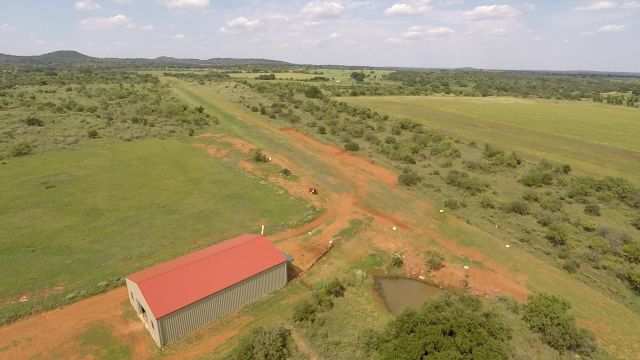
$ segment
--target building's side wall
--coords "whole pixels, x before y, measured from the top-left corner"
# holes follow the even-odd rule
[[[163,345],[173,341],[229,313],[254,300],[286,285],[287,281],[287,263],[285,262],[210,296],[159,319],[160,337]]]
[[[136,283],[128,279],[125,279],[127,284],[128,296],[130,302],[137,314],[139,314],[138,302],[143,306],[146,312],[148,321],[147,322],[147,327],[151,334],[155,342],[160,346],[162,345],[162,341],[160,337],[159,324],[152,312],[142,293]]]

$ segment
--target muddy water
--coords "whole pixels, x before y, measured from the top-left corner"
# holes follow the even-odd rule
[[[400,277],[376,277],[375,282],[377,291],[380,296],[391,313],[396,314],[401,313],[406,307],[416,310],[428,299],[441,294],[442,290],[435,286],[418,280]]]

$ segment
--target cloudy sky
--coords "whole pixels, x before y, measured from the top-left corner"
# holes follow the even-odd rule
[[[199,58],[224,57],[256,57],[283,60],[298,63],[424,67],[467,67],[505,69],[596,70],[640,72],[640,0],[547,0],[541,1],[415,0],[372,1],[344,0],[321,1],[271,0],[264,1],[244,0],[230,1],[214,0],[0,0],[0,53],[31,55],[62,49],[70,49],[101,57],[149,57],[166,56]]]

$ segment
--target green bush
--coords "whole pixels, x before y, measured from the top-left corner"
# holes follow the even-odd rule
[[[425,258],[426,258],[425,262],[431,271],[432,270],[436,271],[444,267],[444,258],[440,253],[433,251],[426,251],[425,254]]]
[[[598,227],[597,223],[593,221],[589,220],[588,220],[583,223],[582,224],[583,231],[584,230],[588,232],[594,232]]]
[[[485,191],[489,188],[489,185],[478,178],[469,176],[467,173],[456,170],[451,170],[446,177],[445,180],[446,183],[453,186],[464,190],[472,195],[476,195]]]
[[[555,246],[562,246],[567,244],[570,235],[568,230],[565,225],[559,222],[555,222],[549,226],[545,238],[551,242]]]
[[[635,217],[631,222],[631,224],[635,229],[640,230],[640,217]]]
[[[573,259],[569,260],[567,260],[563,265],[563,269],[570,273],[575,273],[580,268],[580,264],[577,260]]]
[[[349,151],[355,151],[353,152],[360,150],[360,148],[359,144],[353,141],[350,140],[344,144],[344,148]]]
[[[254,151],[251,158],[253,161],[258,163],[263,162],[268,162],[268,157],[263,153],[261,149],[258,148],[254,150]]]
[[[33,152],[33,148],[30,144],[26,143],[18,143],[11,148],[10,153],[11,156],[16,157],[28,155],[32,153]]]
[[[97,130],[93,129],[87,132],[88,137],[93,139],[98,137],[99,135]],[[192,130],[191,128],[190,130]]]
[[[600,206],[599,205],[594,203],[590,203],[590,204],[585,205],[584,212],[585,214],[593,216],[600,216],[601,214]]]
[[[626,274],[625,278],[627,281],[631,289],[639,295],[640,295],[640,271],[636,270],[635,271],[631,271]]]
[[[495,209],[496,207],[496,203],[494,199],[490,197],[485,195],[480,198],[480,206],[485,209]]]
[[[281,360],[292,359],[295,354],[295,347],[290,330],[280,326],[281,327],[268,327],[270,328],[259,327],[254,329],[246,336],[240,340],[238,345],[231,354],[229,360]]]
[[[27,117],[24,121],[26,125],[31,126],[36,126],[40,127],[44,126],[44,121],[36,117],[30,116],[31,117]]]
[[[484,310],[481,301],[476,298],[466,294],[458,296],[447,293],[443,296],[427,301],[419,311],[406,310],[389,323],[381,332],[368,333],[363,338],[362,348],[375,358],[385,360],[458,359],[509,359],[511,353],[509,343],[512,337],[512,331],[500,315],[490,310]]]
[[[305,89],[304,93],[307,98],[321,98],[323,97],[323,93],[322,92],[318,87],[315,86],[311,86],[306,89]]]
[[[513,213],[518,215],[525,216],[530,214],[530,208],[527,202],[520,200],[516,200],[511,202],[506,205],[505,210],[510,213]]]
[[[575,318],[567,312],[571,307],[568,302],[555,296],[546,294],[535,294],[529,298],[528,303],[523,306],[522,318],[527,324],[531,330],[541,335],[544,342],[553,348],[559,351],[572,351],[587,356],[593,353],[596,349],[593,336],[585,330],[577,328],[575,324]]]
[[[640,264],[640,241],[635,241],[627,244],[622,247],[622,250],[624,254],[625,258],[626,258],[631,262],[635,263]]]
[[[292,317],[294,322],[305,322],[312,323],[316,320],[318,311],[317,307],[309,300],[305,298],[305,300],[295,305],[293,309],[293,315]]]
[[[443,202],[444,207],[449,209],[454,210],[464,207],[466,207],[466,203],[463,201],[459,201],[452,199],[448,199]]]
[[[415,171],[408,169],[404,169],[403,173],[401,173],[398,177],[398,183],[402,185],[409,186],[413,186],[417,185],[421,180],[422,182],[422,177],[418,175]]]

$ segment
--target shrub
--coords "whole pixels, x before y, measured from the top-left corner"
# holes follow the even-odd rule
[[[598,204],[592,203],[585,205],[584,212],[585,214],[593,216],[600,216],[601,214],[600,208]]]
[[[594,221],[588,220],[582,224],[583,231],[584,230],[588,232],[593,232],[597,229],[598,225]]]
[[[574,273],[580,268],[580,264],[577,260],[573,259],[569,260],[567,260],[563,265],[563,269],[570,273]]]
[[[467,173],[456,170],[451,170],[448,174],[445,179],[446,183],[455,187],[457,187],[466,191],[472,195],[475,195],[485,191],[490,186],[478,178],[472,177],[467,174]]]
[[[33,149],[33,148],[30,144],[26,143],[18,143],[11,148],[10,153],[11,156],[16,157],[28,155],[32,153]]]
[[[316,286],[315,291],[316,292],[323,295],[323,296],[336,298],[344,296],[345,288],[340,281],[336,278],[331,278],[321,282]]]
[[[426,251],[425,254],[425,258],[426,258],[425,262],[427,266],[428,266],[430,270],[438,270],[444,267],[444,258],[440,253],[433,251]]]
[[[549,226],[545,238],[549,240],[554,246],[561,246],[566,245],[569,239],[569,232],[567,228],[563,224],[559,222],[555,222]]]
[[[403,254],[395,253],[391,256],[391,258],[389,263],[389,267],[392,268],[402,268],[404,261],[402,255]]]
[[[275,74],[262,74],[257,77],[258,80],[275,80],[276,78]]]
[[[292,175],[292,174],[291,170],[287,168],[283,168],[280,172],[281,176],[287,177]]]
[[[91,138],[97,138],[98,136],[99,135],[97,130],[93,129],[87,132],[88,137]]]
[[[559,220],[557,216],[551,212],[543,210],[535,212],[535,217],[538,223],[542,226],[546,227]]]
[[[325,126],[319,126],[318,129],[318,131],[316,131],[320,134],[326,134],[326,130]]]
[[[27,117],[24,121],[26,125],[31,126],[36,126],[40,127],[44,126],[44,121],[41,120],[41,119],[31,116],[29,117]]]
[[[359,144],[353,141],[350,140],[344,144],[344,148],[349,151],[356,151],[360,150],[360,148]]]
[[[634,241],[636,242],[631,242],[627,244],[622,247],[622,250],[626,258],[631,262],[640,264],[640,241]]]
[[[459,201],[452,199],[448,199],[443,202],[444,207],[449,209],[454,210],[458,209],[462,207],[466,207],[466,205],[463,201]]]
[[[289,329],[280,326],[278,327],[272,327],[268,328],[260,327],[254,329],[245,337],[241,339],[238,345],[231,354],[229,359],[234,360],[252,360],[256,359],[269,360],[282,360],[291,359],[295,351],[295,346]]]
[[[639,295],[640,295],[640,271],[636,270],[637,271],[631,271],[626,274],[625,277],[631,289]]]
[[[557,212],[561,210],[563,205],[561,200],[557,198],[544,198],[539,201],[539,203],[540,207],[546,210],[553,212]]]
[[[315,86],[311,86],[306,89],[305,89],[304,93],[307,98],[321,98],[323,97],[323,93],[322,92],[318,87]]]
[[[398,183],[402,185],[409,186],[413,186],[417,185],[421,180],[422,182],[422,177],[418,175],[415,171],[406,168],[402,171],[404,172],[398,176]]]
[[[640,230],[640,217],[635,217],[631,222],[631,224],[635,229]]]
[[[313,323],[317,317],[318,309],[307,299],[295,305],[293,311],[293,318],[292,316],[294,322],[306,322]]]
[[[540,187],[553,184],[554,176],[554,172],[553,165],[546,161],[543,160],[534,167],[530,169],[520,178],[520,182],[525,185],[529,187]]]
[[[263,153],[261,149],[258,148],[254,150],[252,157],[251,157],[253,161],[258,163],[261,162],[268,162],[268,157]]]
[[[489,209],[494,209],[496,208],[496,204],[494,200],[491,197],[487,196],[482,196],[480,199],[480,205],[482,208]]]
[[[531,330],[541,335],[544,342],[553,348],[559,351],[571,351],[587,356],[593,353],[596,349],[593,336],[585,330],[577,328],[575,324],[575,318],[567,312],[571,307],[568,302],[555,296],[546,294],[535,294],[529,298],[528,303],[523,306],[523,313],[522,318]]]
[[[530,209],[529,204],[524,201],[520,200],[516,200],[507,204],[505,210],[510,213],[514,213],[523,216],[527,215],[530,213]]]

